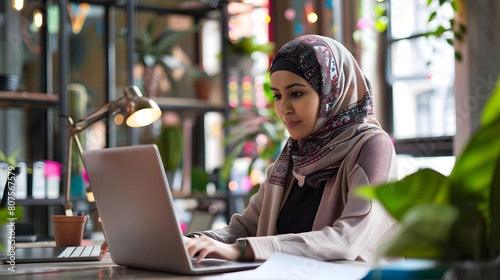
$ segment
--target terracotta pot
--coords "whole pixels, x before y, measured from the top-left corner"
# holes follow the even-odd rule
[[[80,246],[83,238],[84,229],[88,216],[74,216],[56,215],[52,215],[51,219],[54,230],[54,234],[56,246]]]
[[[212,80],[206,79],[195,80],[195,86],[196,98],[199,99],[204,100],[208,100],[212,91],[214,86],[214,82]]]

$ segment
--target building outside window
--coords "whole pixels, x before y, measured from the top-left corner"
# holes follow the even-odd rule
[[[400,155],[402,174],[410,173],[419,168],[430,167],[446,175],[450,173],[454,163],[452,138],[456,130],[455,103],[454,96],[455,66],[455,59],[454,48],[443,39],[424,36],[428,32],[437,28],[436,23],[426,23],[435,6],[427,7],[427,0],[392,0],[384,2],[387,6],[388,25],[386,41],[387,57],[386,81],[392,100],[392,129],[391,133],[394,138],[396,149]],[[451,5],[445,6],[437,10],[436,17],[440,23],[447,23],[455,15]],[[450,38],[454,35],[450,32],[445,37]]]

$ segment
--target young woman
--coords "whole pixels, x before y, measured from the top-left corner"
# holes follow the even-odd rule
[[[353,191],[357,186],[382,183],[396,178],[395,152],[390,138],[374,118],[373,111],[372,93],[369,82],[349,51],[333,39],[316,35],[304,35],[286,43],[275,56],[271,65],[271,86],[275,99],[274,107],[281,120],[286,126],[290,136],[279,157],[267,170],[267,178],[258,191],[250,200],[248,207],[240,214],[233,214],[229,225],[225,228],[189,234],[186,243],[190,256],[198,255],[197,260],[210,257],[232,260],[265,260],[275,252],[280,252],[327,260],[352,260],[376,262],[377,247],[395,228],[396,223],[378,204],[358,197]]]

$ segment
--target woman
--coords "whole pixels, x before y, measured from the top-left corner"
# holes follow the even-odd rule
[[[212,257],[233,260],[265,260],[275,252],[280,252],[327,260],[352,260],[375,262],[377,248],[383,239],[394,230],[395,222],[379,205],[356,196],[353,191],[356,186],[382,183],[396,178],[395,154],[390,137],[380,127],[373,115],[372,91],[369,83],[355,60],[346,48],[332,39],[316,35],[304,35],[286,43],[275,56],[271,65],[271,89],[275,98],[274,107],[280,119],[285,124],[290,136],[279,157],[267,170],[267,178],[258,191],[250,200],[248,207],[240,214],[234,214],[229,225],[224,228],[187,235],[186,245],[191,256],[198,255],[197,262],[206,257]]]

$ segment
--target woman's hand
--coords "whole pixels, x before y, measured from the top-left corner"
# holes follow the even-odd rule
[[[105,239],[100,248],[100,258],[103,258],[106,254],[108,251],[108,247],[107,242]]]
[[[230,260],[237,260],[239,257],[239,249],[237,244],[229,244],[223,243],[203,235],[196,238],[185,238],[185,243],[189,254],[192,259],[197,254],[196,263],[199,263],[203,258],[209,257]]]

